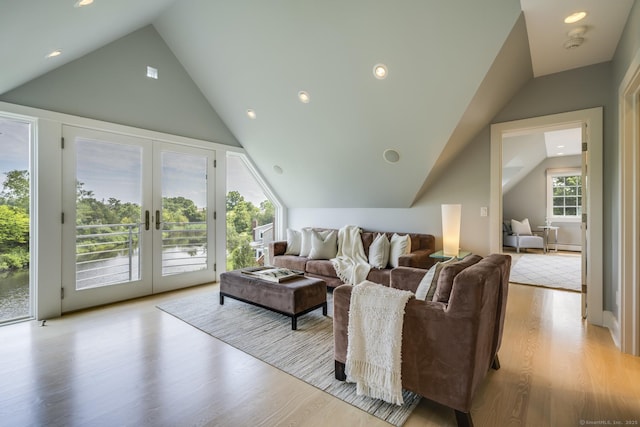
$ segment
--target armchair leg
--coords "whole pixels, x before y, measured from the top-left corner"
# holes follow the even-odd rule
[[[473,424],[470,412],[463,412],[456,410],[455,409],[455,414],[458,427],[473,427]]]
[[[498,355],[496,354],[491,366],[494,370],[498,370],[500,369],[500,365]]]
[[[336,360],[335,361],[335,378],[340,381],[345,381],[346,379],[345,364]]]

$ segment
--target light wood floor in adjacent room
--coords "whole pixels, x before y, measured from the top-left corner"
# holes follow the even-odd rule
[[[155,308],[159,302],[187,295],[212,292],[218,288],[214,284],[72,314],[48,321],[44,328],[36,321],[0,327],[0,425],[7,426],[281,426],[383,426],[387,424],[289,375],[227,345]],[[580,319],[580,294],[519,285],[511,285],[500,360],[503,368],[489,373],[474,401],[472,415],[476,426],[577,426],[610,421],[629,426],[640,423],[640,359],[619,353],[606,329],[588,325]],[[423,399],[406,423],[406,427],[455,425],[453,411]],[[283,317],[282,326],[289,327],[290,319]]]

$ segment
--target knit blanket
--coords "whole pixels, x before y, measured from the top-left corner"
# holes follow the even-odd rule
[[[354,285],[360,283],[365,280],[369,273],[371,267],[365,255],[360,234],[361,230],[356,226],[348,225],[341,228],[338,232],[338,250],[335,258],[331,259],[333,265],[339,278],[345,283]]]
[[[357,383],[357,395],[365,395],[399,405],[403,405],[401,371],[401,354],[403,321],[406,303],[414,293],[387,287],[367,280],[352,288],[349,314],[347,355],[346,362],[347,381]]]

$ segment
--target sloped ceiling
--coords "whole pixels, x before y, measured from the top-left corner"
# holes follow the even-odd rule
[[[612,54],[633,0],[607,2],[607,11],[595,7],[588,17],[585,47],[570,51],[538,47],[536,39],[561,46],[568,30],[561,15],[598,2],[594,0],[537,1],[533,0],[485,0],[481,2],[424,0],[381,1],[239,0],[95,0],[91,7],[73,8],[74,0],[3,1],[0,16],[0,57],[7,58],[0,71],[0,95],[149,24],[153,25],[207,100],[288,207],[409,207],[441,173],[446,165],[492,117],[491,112],[532,75],[529,48],[521,41],[527,32],[535,63],[557,64],[573,68]],[[372,70],[376,63],[385,63],[390,71],[386,80],[375,80]],[[386,163],[382,153],[388,148],[399,152],[398,163]],[[602,36],[607,36],[607,55],[593,56]],[[51,61],[44,58],[46,52],[62,47],[63,55]],[[310,104],[300,104],[296,95],[303,90],[310,94]],[[257,112],[254,121],[246,116],[248,108]],[[560,56],[573,55],[570,63],[559,61]],[[549,66],[535,75],[554,72]],[[554,39],[544,38],[545,32],[556,34]],[[521,2],[526,18],[526,28],[521,13]],[[617,19],[604,19],[603,14]]]
[[[248,152],[266,178],[289,207],[409,207],[484,78],[520,14],[519,1],[489,0],[478,2],[448,1],[376,2],[353,0],[347,2],[277,1],[245,0],[226,2],[201,1],[177,2],[162,14],[154,25],[217,112]],[[386,64],[390,72],[384,81],[374,78],[372,69],[377,62]],[[397,150],[401,159],[394,165],[382,159],[385,149]],[[310,103],[302,104],[296,96],[302,89],[310,94]],[[246,116],[247,109],[255,110],[257,117],[253,121]],[[275,165],[282,169],[281,175],[274,171]]]

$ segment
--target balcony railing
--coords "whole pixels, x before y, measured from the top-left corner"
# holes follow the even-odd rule
[[[83,289],[140,280],[141,272],[139,247],[142,230],[139,224],[102,224],[76,226],[76,289]],[[162,274],[167,275],[199,270],[207,268],[207,222],[164,222],[162,233]]]

